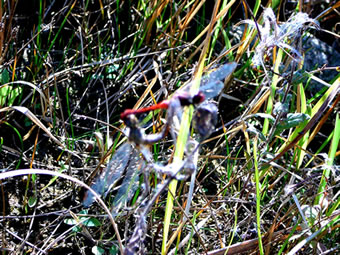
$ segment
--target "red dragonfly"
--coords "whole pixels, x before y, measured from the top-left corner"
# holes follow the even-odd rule
[[[147,144],[152,144],[164,138],[167,129],[171,124],[175,114],[184,106],[193,105],[197,105],[216,96],[220,93],[224,86],[221,80],[233,73],[237,64],[233,62],[224,65],[208,75],[202,78],[200,90],[194,94],[189,93],[190,83],[182,89],[177,92],[170,98],[152,106],[136,110],[130,109],[126,110],[121,114],[121,118],[127,126],[128,130],[127,135],[130,141],[135,144],[138,150],[128,142],[120,146],[116,151],[105,169],[98,174],[91,188],[99,194],[106,196],[115,185],[125,176],[116,196],[113,203],[113,211],[117,211],[126,202],[132,198],[138,187],[139,174],[143,171],[137,171],[146,167],[145,161],[140,158],[140,151],[147,163],[152,162],[152,155],[145,146]],[[135,114],[145,113],[157,109],[167,109],[168,113],[166,126],[161,133],[149,135],[146,135],[142,129],[137,125],[139,124]],[[198,131],[206,134],[207,128],[211,129],[210,124],[215,120],[214,113],[215,110],[217,115],[217,108],[207,104],[203,104],[202,109],[197,111],[199,115],[195,120]],[[94,195],[87,190],[83,202],[84,207],[88,207],[94,202]],[[166,173],[170,167],[165,166],[163,170],[159,165],[153,165],[156,171]],[[170,173],[175,170],[170,170],[169,175]]]
[[[224,86],[221,80],[233,73],[237,65],[234,61],[223,65],[208,75],[203,77],[200,84],[201,84],[200,88],[198,92],[194,94],[192,94],[188,91],[191,87],[192,83],[187,84],[184,88],[179,90],[169,99],[163,101],[155,105],[143,108],[137,109],[128,109],[123,112],[120,116],[122,120],[125,120],[128,115],[135,114],[139,114],[160,109],[169,109],[173,105],[180,106],[197,105],[205,101],[215,97],[220,93]]]

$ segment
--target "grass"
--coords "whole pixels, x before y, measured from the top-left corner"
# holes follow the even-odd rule
[[[101,0],[65,1],[36,0],[31,2],[6,0],[1,3],[0,58],[0,237],[2,254],[50,253],[95,254],[120,254],[124,252],[152,254],[298,254],[339,253],[339,223],[339,99],[340,75],[334,66],[320,66],[306,71],[307,52],[317,50],[302,48],[310,34],[330,43],[339,39],[332,31],[336,26],[335,18],[339,4],[284,5],[281,1],[273,1],[271,9],[264,9],[264,3],[257,1],[252,7],[243,1],[215,1],[213,5],[203,1],[180,2],[112,1]],[[143,170],[140,159],[135,165],[137,175],[126,184],[125,171],[105,198],[94,193],[97,202],[86,208],[82,205],[84,194],[93,188],[93,179],[102,172],[126,139],[120,113],[129,108],[141,108],[170,97],[182,85],[190,79],[195,80],[190,88],[194,91],[199,88],[201,76],[211,69],[232,61],[238,64],[235,72],[224,81],[225,89],[218,100],[219,114],[216,131],[202,142],[193,128],[194,106],[184,108],[178,135],[174,137],[169,134],[149,148],[138,147],[136,154],[151,155],[152,161],[169,167],[190,162],[197,166],[192,178],[186,171],[186,179],[177,179],[169,175],[156,173],[155,166],[149,165]],[[161,132],[166,122],[166,111],[160,110],[138,117],[147,134]],[[198,150],[188,151],[187,144],[195,140],[200,142]],[[325,80],[320,73],[334,70],[332,79]],[[321,84],[319,89],[313,89],[314,84]],[[130,154],[122,157],[131,161]],[[121,196],[118,207],[115,199]]]

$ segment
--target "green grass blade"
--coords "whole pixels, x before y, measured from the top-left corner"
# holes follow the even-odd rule
[[[176,144],[176,149],[174,157],[174,163],[180,163],[183,157],[186,144],[189,133],[189,129],[193,110],[193,107],[189,107],[184,110],[182,117],[180,132]],[[173,179],[169,186],[169,190],[167,198],[166,205],[164,220],[164,225],[162,245],[162,254],[166,254],[167,247],[166,247],[168,236],[170,225],[171,216],[173,207],[173,203],[174,199],[173,195],[175,195],[178,181]]]
[[[336,120],[335,129],[328,156],[328,159],[326,163],[329,167],[325,168],[321,179],[319,187],[318,192],[319,195],[317,196],[314,204],[316,205],[323,201],[324,195],[324,191],[326,187],[327,181],[330,175],[331,171],[330,167],[332,167],[334,161],[340,138],[340,125],[339,112],[336,116]]]
[[[260,182],[258,165],[257,156],[257,138],[255,138],[254,141],[253,146],[254,162],[255,172],[256,192],[256,212],[257,224],[258,242],[259,250],[261,255],[265,254],[264,253],[262,242],[261,231],[261,207],[260,209],[261,201],[261,191]]]
[[[298,152],[297,168],[301,168],[300,167],[303,162],[304,157],[306,153],[305,151],[308,145],[309,131],[302,137],[303,138],[299,141],[298,145],[299,144]],[[307,110],[308,112],[306,101],[306,97],[302,84],[299,84],[298,87],[300,96],[301,112],[302,113],[308,113]],[[295,132],[299,132],[302,131],[305,126],[308,122],[308,120],[306,120],[298,126],[295,131]]]
[[[281,49],[279,49],[276,58],[276,60],[274,68],[274,73],[271,84],[271,88],[270,95],[268,99],[268,102],[266,112],[267,114],[271,114],[272,112],[275,100],[276,88],[279,78],[280,77],[276,74],[281,72],[279,70],[279,69],[283,56],[283,50]],[[264,120],[263,129],[263,134],[266,135],[268,134],[269,128],[269,120],[267,119]]]

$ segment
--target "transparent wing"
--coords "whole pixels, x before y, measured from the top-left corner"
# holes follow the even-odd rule
[[[123,181],[119,189],[117,194],[115,195],[114,202],[113,201],[111,212],[114,217],[118,215],[119,214],[119,210],[125,205],[130,202],[138,188],[139,188],[138,181],[139,183],[139,178],[141,171],[139,171],[145,167],[145,162],[142,160],[138,161],[140,162],[137,161],[133,163],[133,165],[130,164],[126,173]]]
[[[129,162],[134,157],[138,156],[138,154],[134,148],[128,143],[124,143],[115,153],[105,169],[97,176],[91,188],[95,191],[100,195],[105,194],[104,198],[111,189],[121,177]],[[83,203],[84,207],[88,207],[94,202],[94,197],[92,193],[87,191],[84,198]]]
[[[222,80],[228,76],[233,73],[237,66],[236,62],[232,62],[223,65],[216,70],[207,75],[203,76],[200,83],[200,87],[199,91],[203,93],[205,97],[205,99],[210,99],[217,96],[221,91],[223,89],[224,85],[221,81]],[[190,89],[193,83],[193,81],[191,81],[191,82],[187,84],[175,93],[190,93]]]
[[[218,81],[223,79],[230,75],[235,70],[237,66],[236,62],[230,62],[232,63],[228,63],[221,66],[217,69],[209,74],[203,77],[201,81],[201,86],[205,86],[204,85],[209,83],[212,81]]]
[[[224,87],[224,83],[218,80],[214,80],[216,81],[211,81],[210,83],[206,84],[205,85],[200,87],[200,91],[204,94],[205,100],[208,100],[213,98],[219,95]]]
[[[201,81],[200,88],[199,90],[205,95],[205,99],[207,100],[217,96],[221,91],[223,89],[224,85],[221,81],[223,79],[232,74],[235,69],[237,65],[235,62],[231,62],[233,63],[228,63],[223,65],[208,75],[204,76]]]

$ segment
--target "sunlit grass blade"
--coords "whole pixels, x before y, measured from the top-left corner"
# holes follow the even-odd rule
[[[315,204],[319,204],[323,200],[324,196],[324,192],[328,192],[324,189],[326,189],[327,180],[329,179],[331,172],[331,167],[333,167],[333,165],[340,139],[340,123],[339,112],[336,116],[335,127],[333,136],[331,144],[328,155],[328,159],[326,162],[325,166],[326,166],[323,172],[318,191],[318,195],[315,200]],[[335,207],[331,209],[334,211]]]
[[[193,108],[190,106],[184,110],[182,117],[180,131],[176,143],[176,148],[174,156],[174,163],[180,163],[183,157],[185,148],[189,133],[189,129],[192,117]],[[166,254],[168,248],[167,243],[169,229],[174,199],[173,195],[176,195],[177,180],[173,180],[169,185],[169,189],[166,206],[164,220],[163,236],[162,245],[162,255]],[[201,54],[197,72],[196,71],[195,81],[192,86],[190,90],[194,92],[198,90],[200,78],[202,74],[205,59],[208,48],[210,44],[210,39],[209,35],[211,32],[214,24],[210,24],[210,29],[206,38],[205,42],[205,46]],[[214,18],[216,15],[216,11],[218,3],[216,3],[215,8],[215,12],[212,17]]]
[[[278,72],[279,74],[279,68],[281,64],[283,56],[283,51],[280,49],[278,49],[276,58],[275,59],[274,70],[274,74],[271,80],[270,96],[269,97],[267,103],[266,113],[269,114],[271,114],[273,109],[276,92],[276,89],[279,77],[277,74]],[[265,136],[268,135],[269,129],[269,120],[265,118],[262,131]]]
[[[306,132],[306,133],[299,142],[298,145],[299,145],[297,151],[298,149],[297,156],[297,165],[296,163],[297,168],[300,168],[301,164],[302,165],[305,154],[305,151],[308,145],[309,132]],[[310,109],[308,113],[308,111],[306,101],[306,97],[302,84],[299,84],[298,87],[298,99],[300,102],[300,112],[310,115]],[[295,132],[299,132],[300,131],[304,128],[308,121],[309,120],[305,120],[304,122],[300,124],[298,128],[296,128]]]
[[[253,154],[255,173],[256,193],[256,219],[257,225],[258,243],[259,251],[261,255],[265,254],[264,253],[262,241],[261,230],[261,185],[259,175],[258,162],[257,157],[258,159],[257,152],[258,154],[257,145],[257,139],[256,137],[253,141]]]

